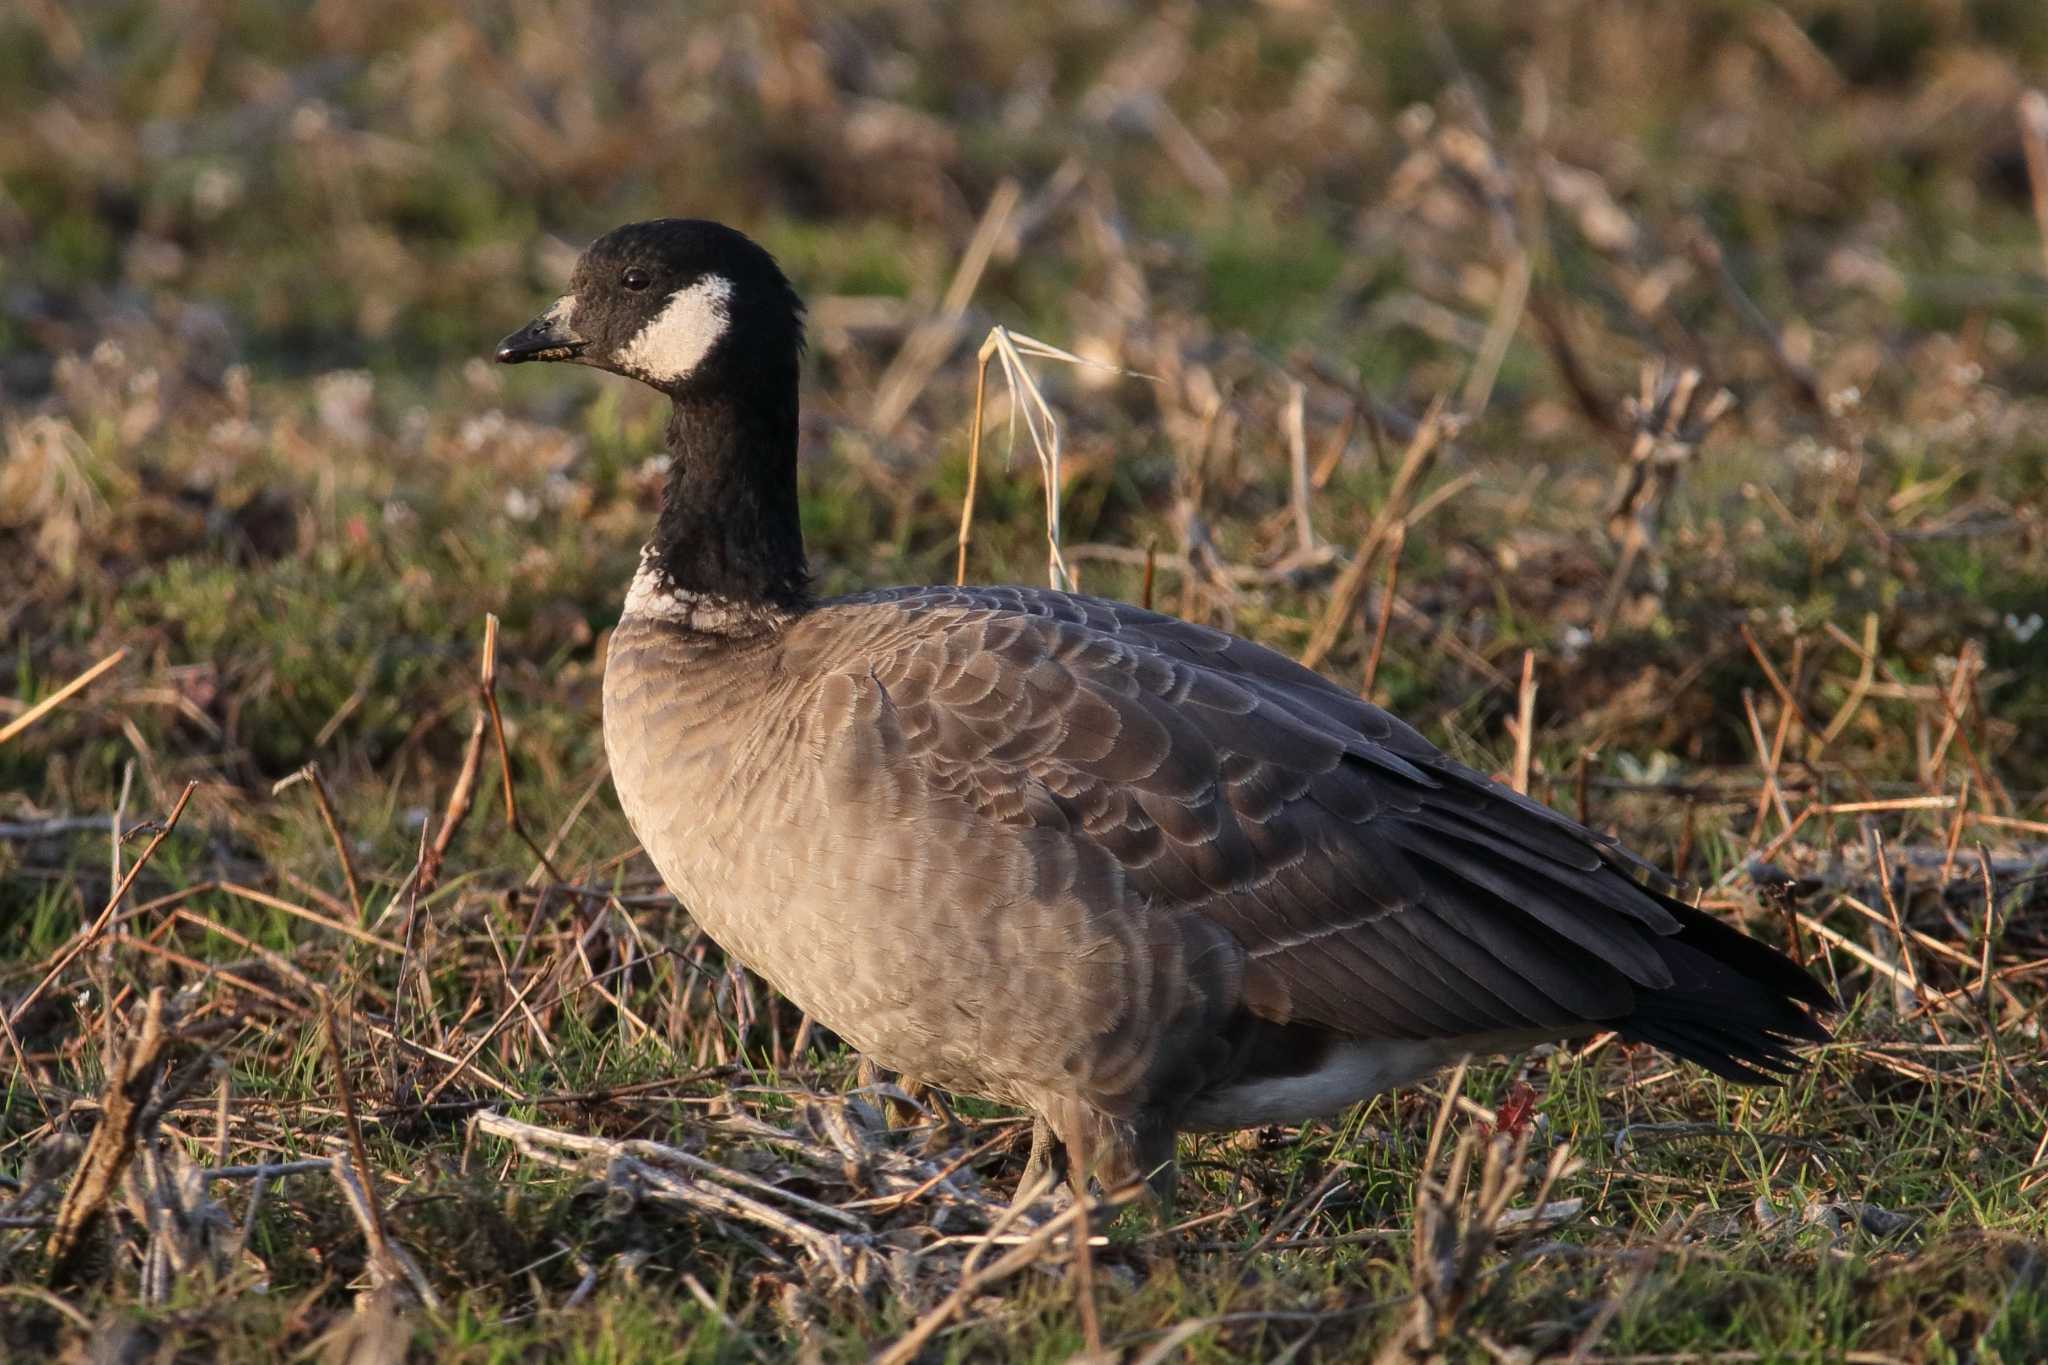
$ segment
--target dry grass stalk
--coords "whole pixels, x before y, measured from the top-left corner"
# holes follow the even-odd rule
[[[435,1018],[429,974],[422,968],[417,971],[415,954],[419,924],[417,897],[425,863],[429,855],[427,841],[428,829],[423,821],[420,833],[415,874],[411,879],[398,974],[392,993],[391,1020],[394,1031],[402,1035],[407,1034],[406,1021],[407,986],[409,981],[417,983],[422,1018]],[[402,1089],[397,1066],[398,1059],[394,1053],[392,1060],[391,1091],[397,1093]],[[494,930],[492,938],[495,947],[496,939]]]
[[[871,1208],[879,1212],[891,1211],[915,1202],[936,1189],[957,1172],[965,1168],[976,1158],[999,1146],[1013,1142],[1015,1128],[1031,1120],[1013,1120],[996,1124],[1002,1131],[963,1152],[918,1185],[901,1193],[867,1200],[856,1200],[845,1206],[849,1208]]]
[[[510,1141],[524,1154],[543,1160],[545,1151],[556,1149],[613,1160],[625,1158],[651,1166],[672,1166],[783,1203],[798,1211],[853,1232],[867,1232],[868,1224],[852,1214],[677,1148],[645,1140],[610,1139],[528,1124],[485,1109],[474,1116],[470,1124],[478,1131]]]
[[[1624,1305],[1640,1288],[1663,1248],[1677,1245],[1690,1218],[1674,1215],[1661,1226],[1656,1238],[1657,1246],[1635,1253],[1635,1264],[1627,1280],[1619,1290],[1604,1301],[1587,1326],[1577,1337],[1567,1358],[1568,1365],[1579,1365],[1589,1359],[1589,1353],[1608,1329]]]
[[[1533,1201],[1523,1210],[1508,1207],[1529,1185],[1528,1150],[1531,1130],[1484,1139],[1476,1130],[1464,1133],[1453,1148],[1447,1172],[1440,1180],[1433,1174],[1464,1074],[1462,1064],[1444,1095],[1426,1159],[1416,1183],[1414,1229],[1411,1244],[1411,1270],[1415,1287],[1409,1317],[1384,1345],[1377,1360],[1389,1365],[1437,1352],[1455,1333],[1488,1276],[1488,1263],[1508,1230],[1520,1227],[1522,1239],[1577,1212],[1579,1201],[1550,1202],[1548,1196],[1557,1183],[1580,1165],[1565,1145],[1554,1148],[1535,1186]]]
[[[1871,860],[1902,966],[1910,983],[1913,1000],[1921,1011],[1927,1011],[1927,1018],[1939,1041],[1945,1045],[1949,1040],[1938,1016],[1929,1010],[1931,994],[1914,959],[1910,940],[1917,931],[1908,932],[1893,886],[1893,878],[1882,833],[1874,820],[1868,820],[1868,833]],[[1953,956],[1966,970],[1970,964],[1967,958],[1944,946],[1943,953]]]
[[[114,890],[105,906],[92,924],[82,931],[63,949],[41,979],[10,1011],[7,1022],[10,1029],[17,1028],[32,1007],[78,955],[97,942],[112,920],[131,886],[157,849],[175,828],[198,783],[188,782],[162,825],[157,829],[150,842]]]
[[[1910,942],[1966,971],[1977,971],[1978,963],[1970,955],[1903,922],[1903,915],[1896,920],[1872,907],[1856,895],[1843,893],[1838,903],[1892,934],[1896,942]],[[1909,1017],[1918,1017],[1944,1004],[1965,998],[1971,992],[1960,990],[1939,997],[1925,983],[1925,977],[1901,956],[1902,978],[1920,984],[1913,993],[1921,1003],[1906,1012]],[[1987,977],[1981,981],[1979,993],[1995,987],[2000,995],[2018,1011],[2026,1008],[2003,984]]]
[[[1817,733],[1801,704],[1755,636],[1747,622],[1738,623],[1738,633],[1779,699],[1782,713],[1797,721],[1803,733],[1810,738]],[[1801,637],[1794,640],[1794,658],[1788,671],[1793,678],[1801,677],[1805,640]]]
[[[1467,421],[1477,419],[1487,407],[1507,351],[1520,325],[1527,302],[1533,273],[1528,252],[1517,245],[1509,255],[1495,309],[1467,380],[1460,394],[1460,413]]]
[[[1870,952],[1852,939],[1811,916],[1797,912],[1796,917],[1800,927],[1818,936],[1834,947],[1841,949],[1904,992],[1910,994],[1914,991],[1911,981],[1899,968]]]
[[[1514,753],[1511,784],[1516,792],[1527,796],[1532,759],[1535,699],[1537,688],[1534,673],[1534,650],[1524,649],[1514,729]]]
[[[1812,368],[1796,358],[1786,344],[1784,333],[1749,295],[1729,265],[1721,243],[1703,219],[1694,218],[1689,225],[1689,248],[1694,261],[1713,275],[1739,318],[1762,340],[1777,369],[1799,398],[1826,424],[1833,417]]]
[[[1169,1360],[1176,1358],[1176,1353],[1195,1337],[1215,1329],[1219,1321],[1214,1318],[1193,1318],[1179,1323],[1142,1354],[1132,1359],[1131,1365],[1164,1365]],[[1284,1365],[1298,1352],[1291,1350],[1276,1358],[1276,1365]],[[1309,1337],[1303,1337],[1304,1344]]]
[[[532,852],[555,882],[567,881],[526,829],[521,821],[515,790],[510,754],[495,689],[496,677],[498,619],[494,613],[486,613],[484,639],[479,677],[479,690],[490,721],[500,765],[503,802],[508,826]]]
[[[1033,1264],[1076,1271],[1089,1213],[1122,1202],[1136,1191],[1119,1191],[1108,1201],[1077,1205],[1021,1236],[1012,1231],[1022,1219],[1038,1220],[1053,1178],[1047,1170],[1003,1206],[953,1182],[972,1158],[1015,1137],[1015,1122],[1002,1123],[999,1133],[938,1165],[890,1142],[863,1105],[837,1098],[796,1096],[797,1131],[783,1132],[745,1109],[711,1120],[713,1127],[776,1149],[778,1158],[807,1169],[819,1188],[861,1191],[881,1185],[887,1193],[828,1202],[690,1151],[646,1140],[618,1139],[524,1123],[489,1110],[471,1116],[471,1132],[506,1140],[528,1158],[564,1170],[603,1169],[606,1188],[616,1203],[667,1205],[769,1231],[798,1249],[834,1292],[859,1292],[881,1273],[901,1294],[912,1295],[917,1281],[943,1275],[948,1295],[882,1358],[909,1359],[979,1291]],[[907,1255],[886,1256],[878,1235],[904,1225],[882,1222],[904,1212],[914,1218],[923,1244]],[[983,1233],[932,1237],[958,1211],[987,1229]],[[1062,1238],[1073,1241],[1067,1256],[1053,1257]],[[995,1250],[1004,1254],[984,1270],[982,1258]]]
[[[1790,708],[1781,708],[1774,738],[1766,743],[1752,690],[1745,688],[1742,694],[1745,717],[1763,780],[1758,792],[1748,844],[1753,848],[1762,837],[1768,813],[1775,808],[1779,814],[1783,830],[1790,830],[1794,823],[1784,799],[1778,776],[1792,714]]]
[[[1405,523],[1396,527],[1391,541],[1384,553],[1387,563],[1386,578],[1382,589],[1381,608],[1376,619],[1372,641],[1362,676],[1361,695],[1368,701],[1372,700],[1379,668],[1398,596],[1400,565],[1406,537]]]
[[[1983,914],[1981,940],[1981,958],[1976,994],[1980,1011],[1987,1023],[1994,1023],[1990,996],[1991,962],[1997,919],[1996,898],[1991,875],[1991,859],[1988,850],[1980,843],[1977,847],[1980,876],[1983,893]],[[1946,882],[1953,859],[1953,841],[1943,868],[1942,878]],[[2044,1132],[2043,1144],[2048,1144],[2048,1132]]]
[[[1962,753],[1971,779],[1984,804],[2001,806],[2010,813],[2016,805],[2001,781],[1986,766],[1961,722],[1961,704],[1975,689],[1971,686],[1982,656],[1976,642],[1967,639],[1958,658],[1957,672],[1971,674],[1971,679],[1959,684],[1953,678],[1948,688],[1910,684],[1871,648],[1864,648],[1831,621],[1824,626],[1837,643],[1873,663],[1885,678],[1885,684],[1872,684],[1869,695],[1934,701],[1941,708],[1945,734]],[[2048,835],[2048,823],[2019,820],[1986,812],[1972,812],[1967,819]],[[1932,769],[1933,745],[1926,746],[1919,773],[1923,787],[1939,786],[1939,775]],[[1924,726],[1925,712],[1920,718]]]
[[[1859,671],[1847,696],[1809,751],[1809,761],[1816,761],[1848,727],[1868,696],[1875,676],[1878,629],[1878,617],[1876,612],[1866,612],[1863,625],[1863,638],[1860,646],[1851,645],[1859,660]],[[1838,637],[1844,638],[1838,627],[1829,622],[1828,629]]]
[[[1073,1205],[1045,1223],[1001,1258],[984,1268],[978,1265],[980,1247],[996,1245],[995,1239],[1025,1206],[1021,1201],[1011,1206],[963,1266],[958,1284],[942,1303],[918,1321],[904,1336],[873,1358],[872,1365],[907,1365],[919,1352],[975,1294],[1042,1259],[1061,1235],[1080,1222],[1087,1210],[1087,1201],[1078,1197]]]
[[[548,1058],[553,1061],[557,1054],[547,1029],[527,1001],[526,995],[545,978],[537,974],[524,988],[514,990],[511,1006],[518,1009],[526,1022],[531,1036]],[[487,916],[485,920],[486,935],[491,947],[501,983],[511,986],[513,973],[496,928]],[[436,1083],[433,1094],[437,1094],[454,1080],[453,1074]],[[473,1057],[478,1048],[473,1048],[468,1056]],[[463,1067],[458,1067],[457,1074],[467,1066],[466,1060]]]
[[[1326,1200],[1345,1186],[1351,1173],[1342,1166],[1330,1171],[1305,1195],[1291,1207],[1269,1221],[1257,1240],[1238,1260],[1236,1278],[1249,1274],[1260,1257],[1276,1246],[1300,1241],[1288,1236],[1317,1214]]]
[[[405,1313],[402,1292],[395,1284],[386,1284],[357,1295],[352,1314],[340,1320],[318,1340],[319,1354],[326,1365],[405,1365],[414,1331]]]
[[[1310,476],[1310,487],[1316,491],[1323,490],[1335,473],[1349,447],[1352,436],[1358,424],[1363,405],[1354,398],[1347,404],[1344,416],[1339,426],[1331,435],[1320,458]]]
[[[57,1294],[39,1285],[0,1285],[0,1295],[15,1296],[34,1300],[55,1311],[65,1318],[80,1332],[88,1337],[96,1332],[96,1324],[75,1306]]]
[[[869,414],[868,427],[875,436],[887,438],[901,422],[960,337],[969,304],[1022,199],[1021,186],[1013,177],[1005,177],[995,188],[954,271],[937,313],[913,329],[876,386],[876,397]]]
[[[1638,558],[1654,549],[1666,498],[1710,431],[1735,405],[1734,395],[1721,388],[1699,403],[1702,374],[1689,366],[1671,374],[1662,365],[1644,365],[1639,373],[1639,387],[1632,413],[1635,433],[1608,517],[1609,531],[1619,545],[1619,558],[1594,618],[1593,635],[1601,639],[1610,627]]]
[[[333,1176],[362,1229],[377,1282],[382,1285],[409,1284],[423,1305],[438,1311],[440,1300],[414,1259],[392,1240],[381,1204],[375,1192],[374,1173],[365,1145],[336,1020],[336,1010],[331,1000],[323,1002],[321,1021],[347,1140],[347,1152],[335,1154],[331,1162]]]
[[[1943,794],[1937,795],[1820,804],[1816,809],[1819,815],[1859,814],[1921,810],[1943,810],[1955,808],[1958,804],[1957,796]]]
[[[1124,374],[1130,372],[1102,365],[1036,339],[998,326],[992,328],[978,353],[976,392],[970,437],[968,480],[957,535],[956,583],[964,583],[973,522],[982,437],[986,378],[991,359],[1000,360],[1009,391],[1012,441],[1019,413],[1039,461],[1045,489],[1049,581],[1056,590],[1072,591],[1073,580],[1062,551],[1060,522],[1062,438],[1060,424],[1025,363],[1025,356]]]
[[[337,920],[265,892],[232,882],[223,881],[213,884],[218,891],[255,904],[259,904],[318,926],[388,954],[402,953],[401,945],[345,922]]]
[[[1748,30],[1799,88],[1804,98],[1819,105],[1840,97],[1848,83],[1833,61],[1783,5],[1766,3],[1752,13]]]
[[[1311,514],[1311,476],[1308,459],[1305,420],[1306,386],[1291,378],[1286,381],[1286,397],[1281,410],[1281,423],[1289,453],[1290,487],[1290,509],[1294,524],[1298,553],[1304,556],[1313,554],[1318,545]]]
[[[141,1296],[146,1304],[161,1305],[170,1301],[180,1277],[216,1261],[215,1240],[231,1226],[225,1211],[208,1197],[208,1172],[190,1159],[181,1143],[150,1140],[142,1144],[124,1182],[124,1193],[130,1213],[146,1233],[140,1279]]]
[[[1563,384],[1581,418],[1626,453],[1632,437],[1617,418],[1615,403],[1596,386],[1574,340],[1563,304],[1555,290],[1538,284],[1532,290],[1527,309],[1540,329],[1546,348]]]
[[[1944,697],[1942,728],[1929,757],[1924,780],[1932,782],[1942,770],[1949,747],[1961,731],[1964,714],[1969,710],[1975,691],[1973,684],[1984,665],[1981,649],[1976,639],[1965,639],[1957,657],[1954,671]]]
[[[1331,599],[1300,658],[1305,666],[1314,667],[1321,663],[1347,632],[1360,607],[1375,558],[1391,540],[1396,526],[1402,524],[1414,489],[1426,471],[1445,433],[1444,400],[1440,397],[1432,403],[1411,439],[1386,495],[1353,556],[1332,588]]]
[[[123,948],[156,957],[201,977],[212,977],[255,999],[263,1000],[288,1015],[302,1012],[297,1002],[236,972],[231,968],[209,963],[165,947],[144,938],[131,938],[123,942]]]
[[[5,1041],[16,1068],[15,1075],[38,1107],[46,1124],[54,1124],[55,1117],[41,1091],[33,1082],[34,1075],[18,1035],[4,1010],[0,1010],[0,1034],[4,1034]]]
[[[214,918],[199,914],[182,905],[175,905],[165,923],[166,928],[174,921],[189,924],[205,933],[217,936],[248,954],[251,961],[260,963],[286,982],[311,996],[316,989],[312,978],[288,958],[231,929]],[[208,970],[234,985],[287,1007],[294,1013],[302,1013],[303,1009],[298,1003],[254,983],[237,981],[231,976],[231,968],[209,963]],[[192,895],[222,889],[221,883],[200,883],[189,889]],[[146,940],[131,939],[128,946],[140,948]],[[161,908],[154,903],[149,909]]]
[[[430,893],[437,884],[440,871],[447,854],[473,806],[477,779],[479,775],[487,714],[480,706],[474,717],[455,781],[443,810],[442,817],[431,848],[421,862],[418,875],[413,882],[413,894]]]
[[[2048,95],[2037,89],[2029,89],[2022,93],[2017,104],[2022,145],[2028,173],[2033,212],[2042,241],[2044,272],[2048,272]]]
[[[452,1068],[430,1087],[421,1101],[422,1107],[431,1104],[460,1077],[472,1072],[505,1095],[516,1095],[517,1091],[474,1066],[477,1057],[514,1017],[515,1013],[524,1012],[532,1022],[537,1032],[544,1032],[527,1003],[527,997],[550,979],[551,973],[537,970],[515,993],[511,1002],[505,1006],[497,1018],[470,1046],[459,1058],[451,1058]],[[508,981],[518,965],[517,959],[504,973]],[[547,1003],[550,1007],[561,998],[559,994]]]
[[[334,847],[341,867],[351,907],[357,924],[363,920],[363,903],[353,862],[333,808],[329,793],[317,762],[309,762],[292,774],[274,784],[272,788],[273,797],[299,782],[309,783],[312,788],[320,817]]]
[[[122,646],[99,660],[40,702],[33,705],[5,725],[0,727],[0,744],[5,744],[26,730],[93,682],[124,659],[127,653],[127,646]]]
[[[99,1118],[65,1193],[45,1248],[55,1279],[69,1280],[85,1235],[111,1199],[142,1141],[152,1098],[175,1037],[170,1026],[167,994],[161,986],[150,990],[134,1040],[108,1057],[108,1081],[100,1096]]]
[[[1953,812],[1945,841],[1940,878],[1945,885],[1953,869],[1963,830],[1969,794],[1969,775],[1964,773],[1952,806]],[[1980,845],[1980,857],[1984,856]]]
[[[978,362],[970,432],[970,454],[961,515],[956,538],[956,585],[964,585],[978,483],[980,441],[984,423],[987,364],[986,347]]]
[[[804,1248],[840,1285],[851,1284],[854,1268],[849,1249],[838,1237],[741,1191],[745,1188],[770,1196],[802,1212],[862,1232],[866,1225],[841,1211],[672,1148],[645,1141],[624,1142],[547,1129],[483,1111],[471,1120],[474,1129],[510,1141],[527,1157],[567,1169],[581,1169],[584,1155],[605,1158],[605,1183],[612,1191],[634,1202],[644,1198],[747,1221],[783,1235]],[[714,1179],[715,1184],[664,1168],[672,1166]]]

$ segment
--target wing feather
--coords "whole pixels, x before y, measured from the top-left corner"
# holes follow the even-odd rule
[[[1638,860],[1611,842],[1449,760],[1404,723],[1291,660],[1222,632],[1118,603],[1018,588],[905,590],[841,600],[839,608],[865,613],[866,634],[841,623],[837,645],[888,699],[903,751],[935,789],[999,824],[1056,832],[1106,857],[1123,910],[1221,927],[1263,974],[1245,1008],[1281,1023],[1307,1023],[1358,1038],[1417,1039],[1573,1030],[1631,1017],[1645,996],[1674,987],[1673,962],[1730,951],[1727,942],[1680,915]],[[1727,1070],[1769,1071],[1784,1046],[1706,1012],[1670,1007],[1652,1021],[1670,1047],[1721,1057]],[[1815,1001],[1758,948],[1741,981]],[[1786,1036],[1817,1024],[1782,1000],[1757,1027]]]

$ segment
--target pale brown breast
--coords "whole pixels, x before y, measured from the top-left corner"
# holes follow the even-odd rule
[[[1116,860],[1057,828],[989,822],[945,785],[945,773],[910,756],[887,691],[863,660],[887,655],[906,621],[888,608],[854,603],[821,607],[795,630],[739,641],[684,631],[665,621],[628,618],[614,634],[604,687],[605,733],[615,783],[631,826],[668,884],[714,941],[828,1027],[882,1063],[949,1088],[1015,1101],[1050,1091],[1117,1096],[1143,1091],[1156,1057],[1159,1030],[1172,1027],[1190,975],[1184,925],[1153,917],[1127,899]]]

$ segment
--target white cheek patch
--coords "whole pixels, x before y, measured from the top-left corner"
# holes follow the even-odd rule
[[[577,297],[573,294],[565,294],[550,307],[543,316],[550,323],[565,329],[571,328],[571,319],[577,303]]]
[[[729,303],[734,289],[729,279],[712,274],[673,294],[663,308],[615,357],[621,369],[657,383],[672,383],[689,375],[706,357],[726,331],[730,320]]]

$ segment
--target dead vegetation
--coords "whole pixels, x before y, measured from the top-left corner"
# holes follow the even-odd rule
[[[2048,159],[2037,73],[2048,39],[2034,3],[1444,5],[1358,17],[1331,6],[1181,7],[1105,22],[1091,7],[787,6],[699,15],[574,1],[538,11],[23,6],[2,19],[0,182],[0,666],[0,1058],[0,1353],[27,1358],[999,1358],[1098,1350],[1126,1358],[2035,1360],[2048,1353],[2048,917],[2048,563],[2040,489],[2048,468]],[[1175,1222],[1104,1199],[1015,1198],[1029,1125],[861,1082],[840,1045],[726,965],[638,859],[607,789],[594,718],[604,638],[659,482],[659,412],[640,395],[531,386],[476,359],[554,280],[579,237],[626,218],[682,210],[738,220],[777,249],[813,302],[805,463],[811,547],[827,590],[914,579],[1065,579],[1246,632],[1361,687],[1473,762],[1628,841],[1702,887],[1705,903],[1807,959],[1849,1006],[1837,1040],[1783,1093],[1744,1093],[1608,1041],[1486,1065],[1329,1125],[1191,1143]]]

